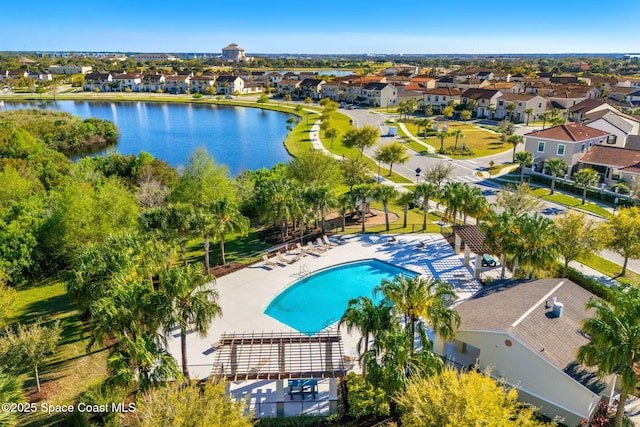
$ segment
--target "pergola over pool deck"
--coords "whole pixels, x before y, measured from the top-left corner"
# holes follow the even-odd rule
[[[276,400],[279,414],[284,413],[284,380],[309,378],[330,379],[329,397],[331,413],[337,411],[337,379],[346,375],[341,334],[328,331],[309,336],[300,333],[282,332],[258,332],[239,334],[223,334],[216,346],[216,356],[212,372],[214,380],[224,379],[228,381],[269,380],[276,380]]]
[[[474,279],[478,280],[480,277],[482,263],[481,260],[483,254],[491,254],[492,250],[487,246],[485,244],[486,234],[478,225],[454,225],[453,227],[455,251],[456,254],[460,253],[462,244],[464,244],[464,265],[469,267],[470,261],[470,252],[474,252],[476,256],[474,271]]]

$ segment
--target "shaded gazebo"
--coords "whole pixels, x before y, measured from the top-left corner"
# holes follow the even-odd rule
[[[462,249],[464,250],[464,265],[469,267],[471,252],[472,252],[476,255],[474,271],[474,279],[478,280],[480,277],[482,262],[482,258],[483,254],[491,254],[492,250],[485,244],[486,234],[478,225],[454,225],[452,226],[454,237],[454,249],[456,254],[459,254]]]

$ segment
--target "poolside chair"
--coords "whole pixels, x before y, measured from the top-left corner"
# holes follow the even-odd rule
[[[426,243],[424,241],[420,241],[418,245],[418,248],[421,249],[425,249],[426,247]]]
[[[327,235],[323,235],[322,238],[322,240],[326,245],[331,246],[338,246],[338,244],[331,241]]]
[[[331,249],[332,247],[332,246],[327,244],[322,241],[320,237],[319,236],[316,240],[316,242],[318,247],[325,250],[325,251]]]
[[[319,256],[323,253],[324,249],[322,247],[322,249],[315,246],[314,246],[312,242],[308,242],[305,249],[310,253]]]
[[[294,262],[293,260],[289,260],[285,259],[281,253],[277,251],[276,256],[277,261],[284,265],[290,264]]]
[[[269,259],[266,254],[262,256],[263,261],[263,265],[272,268],[272,269],[278,267],[278,264],[270,260]]]
[[[305,249],[299,242],[295,245],[299,252],[299,256],[300,255],[304,256],[312,252],[306,249]]]

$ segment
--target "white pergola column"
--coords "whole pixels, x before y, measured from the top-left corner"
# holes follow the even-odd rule
[[[455,246],[454,250],[456,255],[460,253],[462,240],[461,239],[457,233],[456,232],[454,239],[454,246]]]
[[[470,257],[471,253],[470,248],[466,243],[464,246],[464,264],[465,266],[469,266],[470,264]]]
[[[329,379],[329,405],[330,415],[337,414],[338,410],[338,396],[337,379],[334,377]]]
[[[476,254],[475,264],[474,271],[474,279],[478,280],[480,279],[481,269],[481,259],[482,255],[480,254]]]

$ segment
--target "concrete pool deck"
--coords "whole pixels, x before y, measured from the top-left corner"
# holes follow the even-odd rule
[[[217,279],[216,285],[219,295],[219,303],[223,310],[223,316],[213,321],[206,338],[190,332],[187,337],[188,360],[191,377],[201,379],[208,377],[211,373],[215,357],[215,344],[223,333],[245,333],[257,331],[272,332],[296,332],[294,329],[265,314],[264,310],[275,297],[305,274],[343,263],[375,258],[414,271],[422,275],[430,276],[451,282],[460,299],[467,299],[481,288],[480,282],[473,280],[473,258],[470,266],[463,266],[464,254],[457,255],[441,234],[412,234],[392,235],[367,234],[363,235],[347,235],[340,243],[319,256],[309,254],[292,264],[270,268],[259,262],[239,271]],[[356,356],[356,345],[359,338],[358,333],[348,334],[345,330],[341,330],[345,355]],[[172,330],[168,337],[168,349],[180,363],[180,330]],[[295,250],[283,257],[290,259],[299,252]],[[489,273],[499,272],[499,267],[493,267]]]

